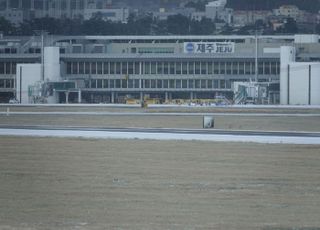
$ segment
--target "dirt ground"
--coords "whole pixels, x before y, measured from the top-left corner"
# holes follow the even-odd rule
[[[159,229],[273,229],[320,229],[320,146],[277,145],[204,142],[121,140],[109,140],[15,137],[0,137],[0,229],[21,229],[25,230],[42,229]]]

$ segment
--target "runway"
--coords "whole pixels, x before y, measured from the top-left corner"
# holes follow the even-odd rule
[[[245,142],[291,144],[320,144],[320,132],[293,132],[263,131],[241,130],[230,130],[208,129],[181,129],[159,128],[121,128],[105,127],[97,128],[73,126],[60,126],[30,125],[26,126],[0,125],[0,135],[17,136],[64,137],[96,138],[103,139],[142,139],[165,140],[192,140],[234,142]]]

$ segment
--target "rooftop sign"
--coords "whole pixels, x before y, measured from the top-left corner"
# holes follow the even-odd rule
[[[184,45],[184,53],[210,53],[219,54],[234,53],[234,46],[235,48],[234,42],[185,42]]]

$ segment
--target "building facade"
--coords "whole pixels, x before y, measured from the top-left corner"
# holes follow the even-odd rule
[[[59,47],[60,77],[55,80],[49,88],[56,93],[57,103],[110,103],[123,102],[124,98],[141,99],[146,95],[150,98],[157,98],[162,101],[167,101],[173,99],[209,99],[223,96],[229,98],[233,97],[232,84],[236,82],[256,81],[278,83],[281,70],[280,63],[280,46],[295,44],[297,52],[297,60],[304,61],[312,61],[319,60],[320,47],[318,35],[302,36],[287,35],[289,36],[259,36],[256,41],[255,36],[49,36],[45,38],[44,47]],[[41,50],[42,45],[40,37],[3,37],[0,41],[0,100],[5,103],[9,98],[16,97],[18,76],[17,75],[17,64],[41,63]],[[43,76],[43,81],[49,83],[46,76]]]

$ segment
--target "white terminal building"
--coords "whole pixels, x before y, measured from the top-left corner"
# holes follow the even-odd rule
[[[126,98],[141,100],[145,97],[159,99],[162,103],[177,99],[190,100],[222,98],[235,99],[237,92],[236,86],[245,83],[257,86],[262,88],[263,93],[256,95],[263,103],[276,104],[320,104],[320,77],[319,73],[320,45],[318,35],[252,36],[131,36],[61,36],[47,35],[42,44],[41,37],[0,37],[0,102],[8,102],[10,98],[15,98],[22,103],[123,103]],[[237,97],[238,102],[242,98]]]

